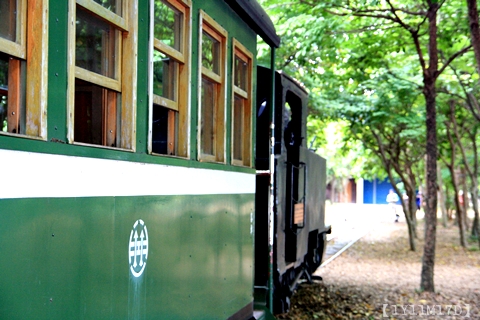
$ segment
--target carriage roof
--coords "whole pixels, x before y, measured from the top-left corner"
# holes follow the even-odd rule
[[[263,40],[271,46],[279,47],[280,43],[280,39],[276,32],[274,25],[269,16],[261,6],[256,0],[225,0],[239,15],[245,22],[249,24],[254,31],[263,38]]]

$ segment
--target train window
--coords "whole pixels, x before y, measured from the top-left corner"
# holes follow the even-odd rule
[[[16,29],[17,31],[17,1],[11,1],[7,0],[0,3],[0,37],[10,41],[16,42],[17,34]]]
[[[153,46],[151,85],[153,89],[152,101],[150,111],[150,153],[173,155],[184,157],[188,157],[188,106],[189,88],[188,84],[189,74],[189,51],[184,49],[189,47],[187,42],[190,37],[190,0],[155,0],[153,14],[153,33],[154,37]]]
[[[0,2],[0,133],[18,134],[33,137],[46,138],[46,95],[42,93],[47,91],[47,47],[46,34],[48,19],[48,1],[7,0]]]
[[[120,148],[134,150],[135,94],[136,89],[135,81],[122,81],[122,79],[136,79],[136,49],[135,40],[137,12],[136,5],[120,0],[71,0],[69,10],[72,23],[69,32],[69,48],[72,53],[69,57],[69,109],[68,128],[69,142]]]
[[[234,52],[232,81],[233,87],[232,93],[233,97],[232,114],[232,163],[236,165],[251,166],[252,113],[252,87],[251,83],[252,79],[252,67],[253,55],[239,42],[235,39],[233,39]]]
[[[96,17],[79,7],[76,13],[76,24],[75,63],[79,70],[86,75],[90,73],[84,71],[89,71],[110,78],[114,80],[118,80],[118,61],[114,58],[119,56],[119,48],[117,42],[120,42],[119,32],[111,25]]]
[[[225,162],[225,111],[226,55],[227,33],[224,29],[204,12],[200,11],[200,22],[201,36],[199,40],[199,52],[201,52],[201,58],[199,62],[199,75],[201,79],[199,118],[199,160],[203,161],[218,162]]]

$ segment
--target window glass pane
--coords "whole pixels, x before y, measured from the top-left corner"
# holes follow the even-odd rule
[[[116,101],[120,100],[117,93],[82,80],[75,79],[75,95],[74,140],[78,142],[101,145],[115,146],[117,110],[121,110],[116,105]],[[109,135],[114,137],[109,139]],[[113,124],[111,123],[113,118]]]
[[[168,150],[168,109],[158,106],[154,106],[153,109],[152,137],[152,152],[160,154],[167,154]]]
[[[7,116],[8,108],[7,102],[8,90],[8,58],[6,57],[0,56],[0,131],[7,132],[8,122]]]
[[[239,160],[243,160],[242,147],[243,141],[242,137],[243,121],[243,111],[244,99],[235,95],[234,99],[233,122],[233,158]]]
[[[218,74],[219,74],[219,67],[221,58],[220,55],[220,42],[215,39],[205,32],[203,32],[202,39],[202,65],[206,68]]]
[[[215,116],[214,112],[215,108],[215,90],[216,84],[212,82],[207,79],[203,78],[202,80],[201,97],[202,95],[201,107],[202,111],[201,120],[201,142],[202,148],[201,152],[204,154],[214,155],[215,135]]]
[[[8,111],[7,104],[7,96],[0,93],[0,131],[5,132],[9,131],[8,130],[8,126],[7,111]]]
[[[75,57],[77,66],[88,70],[108,77],[115,78],[116,43],[115,30],[108,24],[82,10],[77,5],[76,38],[76,48]]]
[[[155,1],[154,24],[154,37],[169,46],[181,52],[182,22],[183,18],[183,14],[174,8],[166,4],[162,1]]]
[[[247,91],[247,73],[248,63],[244,61],[237,56],[235,56],[235,72],[234,85],[242,89],[243,90]]]
[[[122,0],[92,0],[95,2],[99,4],[103,7],[121,16],[122,14],[121,7],[122,9]]]
[[[177,101],[176,96],[176,91],[178,63],[162,53],[154,49],[153,66],[153,93],[155,94],[174,101]]]
[[[9,60],[8,56],[0,53],[0,90],[7,90],[8,84],[8,70]]]
[[[16,41],[16,19],[17,19],[16,15],[17,11],[16,4],[17,1],[5,0],[0,0],[0,37],[7,39],[7,40]]]

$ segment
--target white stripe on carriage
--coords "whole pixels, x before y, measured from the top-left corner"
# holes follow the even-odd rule
[[[0,161],[3,171],[0,186],[0,199],[16,198],[57,197],[92,197],[115,196],[192,195],[221,194],[253,194],[255,190],[255,174],[182,167],[103,159],[85,158],[81,157],[6,150],[0,150]]]

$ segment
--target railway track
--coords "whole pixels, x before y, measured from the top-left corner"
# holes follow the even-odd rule
[[[347,250],[356,242],[367,234],[383,219],[387,218],[385,215],[385,206],[379,205],[344,204],[336,204],[334,213],[329,212],[331,216],[329,222],[332,226],[332,234],[328,235],[327,240],[327,246],[325,256],[323,261],[319,268],[323,268]],[[329,218],[327,214],[327,219]]]
[[[324,261],[322,263],[319,268],[324,267],[339,256],[351,246],[360,239],[367,234],[371,230],[367,230],[366,232],[359,233],[352,237],[340,238],[336,238],[328,240]]]

